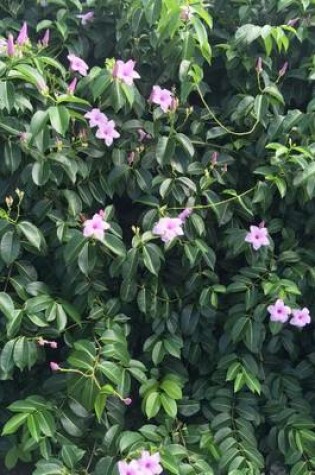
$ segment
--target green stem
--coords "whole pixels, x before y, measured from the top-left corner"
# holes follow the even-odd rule
[[[203,104],[214,121],[224,130],[228,133],[237,136],[246,136],[252,134],[256,128],[259,123],[259,119],[257,119],[251,129],[245,132],[235,132],[230,129],[227,128],[216,116],[209,107],[206,101],[198,84],[196,84],[196,88],[199,95]]]

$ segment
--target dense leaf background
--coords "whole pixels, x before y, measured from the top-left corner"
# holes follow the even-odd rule
[[[3,46],[0,52],[0,267],[1,271],[0,316],[0,417],[3,427],[0,449],[6,468],[31,466],[32,475],[115,475],[117,460],[136,457],[144,448],[160,452],[165,473],[177,475],[259,475],[275,464],[293,475],[315,474],[315,379],[314,324],[301,330],[291,325],[271,324],[266,307],[280,297],[293,307],[307,307],[315,315],[315,216],[315,102],[313,98],[315,6],[313,0],[215,0],[209,3],[198,0],[2,0],[0,7],[0,35],[17,34],[24,20],[29,24],[30,43],[11,59]],[[150,232],[160,216],[175,216],[187,206],[194,210],[185,224],[185,236],[166,245]],[[93,107],[98,107],[116,122],[120,137],[111,148],[96,138],[83,116]],[[103,243],[82,237],[82,223],[102,208],[111,227]],[[132,87],[112,78],[111,72],[115,59],[127,60],[134,59],[141,78]],[[172,90],[178,99],[178,108],[166,114],[148,101],[153,84]],[[256,252],[244,240],[250,225],[256,225],[265,220],[273,244]],[[81,56],[91,68],[87,77],[80,78],[74,95],[69,95],[66,88],[75,75],[69,72],[68,52]],[[84,26],[77,14],[95,11],[94,21]],[[38,345],[39,338],[58,341],[58,349]],[[46,49],[37,44],[49,28],[51,41]],[[64,371],[51,373],[49,361],[57,362]],[[143,129],[151,136],[141,142],[137,129]],[[183,19],[182,10],[190,4],[191,17]],[[121,400],[129,396],[134,401],[128,406]],[[47,84],[48,91],[41,91],[40,84]]]

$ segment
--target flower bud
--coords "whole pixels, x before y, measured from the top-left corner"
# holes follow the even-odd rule
[[[15,54],[15,49],[13,35],[11,34],[9,34],[7,42],[7,54],[9,57],[13,57]]]
[[[75,77],[68,86],[67,91],[70,94],[74,94],[76,88],[77,82],[77,78]]]
[[[132,404],[132,399],[127,397],[127,398],[122,399],[122,403],[123,401],[125,405],[128,406]]]
[[[288,67],[288,62],[286,61],[280,69],[278,73],[279,78],[280,77],[282,77],[286,74]]]
[[[23,46],[28,40],[28,27],[26,22],[24,22],[22,27],[17,38],[17,43],[19,46]]]
[[[10,194],[10,196],[8,196],[5,198],[6,204],[9,209],[12,207],[13,203],[13,198]]]
[[[263,58],[259,57],[256,62],[256,68],[255,68],[258,74],[259,74],[263,71],[262,60],[262,59]]]
[[[42,46],[47,47],[49,45],[50,37],[50,31],[51,30],[47,29],[41,41]]]
[[[50,362],[50,367],[52,371],[57,371],[61,369],[61,367],[55,362]]]

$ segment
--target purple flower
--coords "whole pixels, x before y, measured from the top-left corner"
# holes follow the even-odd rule
[[[108,123],[108,119],[106,115],[99,110],[101,109],[95,108],[94,108],[83,116],[88,119],[89,119],[89,125],[91,128],[94,127],[102,127],[102,126],[107,124]]]
[[[296,309],[292,310],[292,313],[293,317],[290,321],[289,323],[294,326],[302,328],[303,327],[311,323],[311,319],[309,309],[305,307],[302,309]]]
[[[282,299],[278,299],[275,303],[275,304],[268,306],[267,309],[270,314],[270,320],[273,322],[279,322],[284,323],[288,320],[289,316],[291,313],[291,309],[290,307],[285,305]]]
[[[7,42],[7,55],[11,57],[14,56],[15,52],[14,39],[12,34],[9,34]]]
[[[41,38],[41,42],[42,46],[47,47],[49,45],[50,37],[50,31],[48,28],[45,32],[45,33],[42,39]]]
[[[135,65],[135,61],[131,60],[129,60],[126,62],[120,61],[122,60],[117,60],[115,63],[112,74],[114,78],[118,78],[119,79],[126,84],[130,86],[133,84],[134,79],[139,79],[140,75],[135,71],[134,70]]]
[[[180,218],[163,217],[165,218],[160,218],[153,228],[152,233],[160,236],[163,242],[168,242],[179,236],[185,235],[182,228],[183,222]]]
[[[104,239],[105,231],[110,228],[110,226],[103,218],[104,216],[98,213],[97,213],[91,218],[93,219],[86,220],[83,224],[84,229],[82,234],[86,237],[92,237],[99,240],[103,240]]]
[[[83,26],[87,26],[86,25],[94,20],[94,12],[92,11],[90,11],[84,14],[81,14],[77,15],[77,18],[81,19],[81,23]]]
[[[254,250],[258,250],[261,247],[270,245],[270,241],[268,237],[268,231],[266,227],[264,227],[250,226],[250,232],[248,232],[245,238],[245,241],[251,244]]]
[[[24,45],[28,40],[28,27],[26,22],[24,22],[22,27],[17,38],[17,44],[20,46]]]
[[[82,59],[78,57],[73,54],[69,54],[67,57],[70,63],[70,68],[72,71],[76,71],[83,76],[86,76],[88,71],[89,67]]]
[[[95,135],[98,139],[103,139],[105,143],[107,146],[111,146],[113,142],[113,140],[120,137],[120,135],[115,128],[116,123],[112,120],[110,120],[106,123],[102,124],[97,131]]]
[[[158,475],[162,473],[163,469],[161,465],[160,464],[160,455],[161,454],[157,453],[151,455],[148,451],[143,451],[140,458],[138,462],[141,472],[142,475]]]
[[[52,371],[57,371],[61,369],[61,368],[58,364],[54,362],[50,362],[50,367]]]
[[[128,463],[125,461],[119,461],[118,463],[118,467],[119,475],[141,475],[142,473],[140,470],[137,460],[133,460],[129,463]]]
[[[67,90],[68,94],[74,94],[76,88],[77,82],[77,78],[75,77],[70,83],[68,86]]]
[[[193,208],[185,208],[178,216],[178,217],[182,222],[186,222],[184,221],[191,215],[193,210],[191,209]]]
[[[166,89],[161,89],[160,86],[156,85],[154,86],[153,86],[151,94],[149,98],[149,101],[155,104],[160,106],[163,111],[163,112],[167,112],[171,107],[173,102],[173,98],[172,93],[170,90]]]

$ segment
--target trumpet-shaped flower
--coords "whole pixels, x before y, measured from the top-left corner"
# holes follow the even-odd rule
[[[292,313],[293,317],[290,321],[289,323],[294,326],[301,327],[301,328],[311,323],[311,319],[309,309],[305,307],[302,309],[296,309],[292,310]]]
[[[138,460],[138,464],[140,468],[141,472],[142,475],[158,475],[162,473],[163,469],[161,465],[160,464],[160,455],[158,452],[154,454],[151,455],[148,451],[143,451],[140,458]]]
[[[70,69],[75,72],[79,72],[82,76],[86,76],[88,71],[89,67],[82,59],[73,54],[69,54],[67,57],[70,63]]]
[[[120,137],[120,135],[115,128],[116,123],[112,120],[110,120],[105,123],[101,125],[95,134],[97,138],[102,139],[103,139],[105,143],[107,146],[111,146],[113,142],[113,140]]]
[[[251,244],[254,250],[258,250],[261,247],[270,245],[270,241],[268,237],[268,231],[266,227],[250,226],[250,232],[248,232],[245,238],[245,241]]]
[[[89,120],[89,125],[91,128],[94,127],[101,127],[107,124],[108,123],[108,119],[106,115],[100,111],[101,110],[97,108],[94,108],[83,116]]]
[[[157,85],[153,86],[151,94],[149,98],[149,101],[155,104],[160,106],[163,111],[163,112],[167,112],[172,106],[173,102],[173,98],[172,93],[171,91],[167,89],[162,89],[160,86]]]
[[[119,475],[142,475],[142,471],[141,471],[137,460],[132,460],[131,462],[121,461],[118,462],[118,467]]]
[[[278,299],[275,303],[275,304],[268,306],[267,309],[270,314],[270,320],[273,322],[277,322],[286,323],[289,318],[290,313],[291,315],[291,309],[290,307],[285,305],[282,299]]]
[[[104,220],[102,215],[100,213],[96,213],[91,219],[86,220],[83,224],[84,229],[83,230],[83,235],[86,237],[92,237],[99,240],[103,240],[104,239],[105,231],[109,229],[110,225]]]
[[[160,236],[163,242],[168,242],[179,236],[185,235],[182,228],[183,223],[182,219],[178,218],[164,217],[159,219],[159,220],[155,225],[152,230],[153,234]]]
[[[135,79],[139,79],[140,75],[134,70],[135,65],[135,61],[129,59],[126,63],[120,60],[116,60],[113,70],[113,77],[119,79],[123,82],[129,86],[133,84],[134,80]]]

